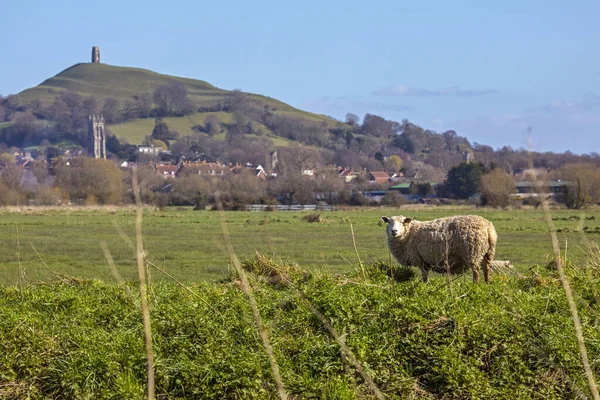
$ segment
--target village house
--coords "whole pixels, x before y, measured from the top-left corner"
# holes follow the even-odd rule
[[[140,146],[138,147],[138,151],[139,153],[148,154],[157,155],[162,152],[163,152],[163,149],[159,147],[155,147],[152,145],[150,146]]]
[[[158,174],[166,178],[169,177],[175,177],[180,169],[179,165],[170,164],[158,163],[156,164],[155,165],[155,169]]]
[[[190,161],[181,163],[181,168],[178,174],[192,175],[213,176],[222,176],[229,172],[227,166],[219,163],[214,163],[208,162],[204,161]]]
[[[337,169],[338,175],[344,184],[345,183],[349,183],[357,177],[361,175],[361,171],[355,171],[350,167],[346,167],[338,166]]]
[[[387,172],[379,171],[372,171],[367,174],[367,179],[368,179],[370,183],[386,183],[390,180],[390,176]]]

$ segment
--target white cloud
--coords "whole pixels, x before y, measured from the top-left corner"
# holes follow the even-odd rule
[[[582,117],[584,114],[593,119],[600,117],[600,95],[597,95],[591,92],[587,92],[577,100],[556,100],[545,105],[532,108],[526,111],[531,114],[559,115],[568,116],[568,115]]]
[[[361,115],[366,113],[399,112],[403,112],[413,110],[411,106],[400,104],[375,101],[358,96],[351,96],[329,97],[327,96],[304,103],[301,107],[306,109],[324,114],[337,114],[351,112]]]
[[[431,90],[429,89],[417,88],[406,85],[396,85],[377,89],[371,94],[379,96],[419,96],[424,97],[443,96],[466,97],[473,97],[498,93],[497,89],[486,89],[480,90],[462,89],[457,86]]]

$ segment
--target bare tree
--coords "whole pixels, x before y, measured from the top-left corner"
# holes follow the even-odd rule
[[[4,184],[7,188],[12,190],[19,191],[22,189],[24,181],[24,169],[20,166],[12,164],[13,165],[7,165],[0,170],[0,182]]]
[[[114,162],[108,160],[87,158],[88,157],[76,157],[71,160],[69,164],[61,163],[55,167],[56,179],[55,184],[69,193],[71,199],[75,201],[88,201],[92,200],[104,204],[113,204],[121,202],[123,184],[121,172]]]
[[[113,97],[110,97],[105,99],[102,110],[106,123],[114,123],[118,121],[119,117],[119,100]]]
[[[222,130],[222,121],[215,115],[210,115],[205,118],[204,123],[204,127],[205,131],[210,135],[208,136],[213,136],[219,134]]]
[[[348,112],[345,117],[345,122],[349,125],[354,126],[358,126],[360,119],[358,115]]]
[[[511,200],[511,195],[516,192],[515,184],[513,179],[509,174],[502,170],[497,168],[481,176],[481,187],[482,199],[485,205],[500,207],[505,207],[509,205]]]
[[[177,81],[173,81],[168,84],[160,86],[154,91],[153,100],[157,107],[158,112],[161,116],[174,115],[178,116],[185,115],[193,111],[193,106],[188,97],[188,91],[185,85]]]
[[[570,208],[578,209],[600,202],[600,171],[596,165],[591,163],[571,163],[564,166],[559,173],[568,183],[564,188],[564,193],[566,205]]]
[[[282,167],[282,171],[284,175],[289,175],[300,176],[304,170],[314,168],[321,164],[321,154],[316,150],[309,147],[297,145],[292,145],[287,147],[278,149],[279,157],[279,162]]]
[[[224,102],[224,110],[228,112],[238,112],[245,113],[250,105],[251,101],[250,97],[240,89],[236,89],[229,92],[225,95]]]

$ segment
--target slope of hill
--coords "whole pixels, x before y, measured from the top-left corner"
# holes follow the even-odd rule
[[[153,118],[140,118],[118,124],[109,125],[110,132],[120,139],[126,139],[129,143],[136,144],[140,144],[146,136],[151,134],[154,127],[155,121]],[[200,113],[196,113],[183,117],[167,117],[162,119],[169,127],[169,129],[176,131],[183,135],[189,134],[193,131],[193,127],[203,124],[206,117],[213,115],[217,117],[223,122],[227,124],[232,122],[232,114],[224,112],[204,112]],[[267,128],[263,125],[256,123],[254,124],[265,133],[265,137],[269,139],[276,146],[289,146],[290,140],[275,135]],[[221,141],[226,138],[224,132],[213,137]],[[255,135],[248,135],[254,138]]]
[[[166,75],[144,69],[92,63],[80,63],[68,68],[37,86],[25,90],[18,94],[23,104],[28,104],[35,100],[39,100],[45,105],[51,104],[62,91],[72,91],[86,97],[94,97],[100,105],[106,98],[114,97],[122,104],[136,96],[151,94],[160,86],[175,82],[183,83],[188,91],[189,99],[199,108],[213,107],[222,101],[229,91],[218,88],[205,81]],[[331,127],[338,123],[327,116],[305,112],[273,98],[255,94],[249,94],[250,98],[268,106],[274,114],[295,117],[311,122],[324,123]],[[124,138],[133,143],[140,143],[143,137],[151,133],[147,128],[153,124],[149,119],[135,119],[125,123],[112,125],[111,130],[120,138]],[[169,118],[168,124],[184,135],[189,134],[192,126],[203,123],[204,119],[212,113],[197,113],[189,117]],[[230,113],[219,112],[222,122],[230,122],[233,117]],[[266,134],[272,133],[266,127],[260,127]]]
[[[158,87],[173,81],[181,82],[187,87],[190,97],[194,102],[203,103],[210,103],[212,99],[219,98],[226,92],[204,81],[180,78],[159,74],[148,70],[135,68],[113,66],[105,64],[80,63],[68,68],[55,76],[46,80],[39,85],[19,93],[23,102],[27,103],[37,98],[44,103],[51,103],[60,91],[65,90],[73,91],[85,96],[95,97],[100,102],[109,97],[114,97],[121,101],[129,100],[134,96],[152,92]]]

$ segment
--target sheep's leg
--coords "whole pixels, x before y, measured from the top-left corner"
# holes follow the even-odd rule
[[[484,278],[485,283],[488,283],[489,281],[489,265],[490,263],[486,256],[483,261],[482,266]]]
[[[421,259],[416,259],[418,260],[414,260],[414,265],[420,269],[421,273],[423,282],[426,283],[428,282],[428,272],[429,266]]]
[[[424,266],[422,267],[420,267],[420,269],[422,277],[423,282],[426,283],[428,282],[428,272]]]
[[[482,265],[483,267],[484,279],[487,284],[489,281],[489,271],[494,255],[494,250],[492,250],[489,252],[484,256]]]
[[[479,282],[479,276],[480,268],[478,264],[472,264],[471,266],[473,278],[473,282],[478,284]],[[485,271],[484,274],[486,273]],[[486,281],[487,283],[487,278]],[[487,272],[487,269],[486,270]]]

